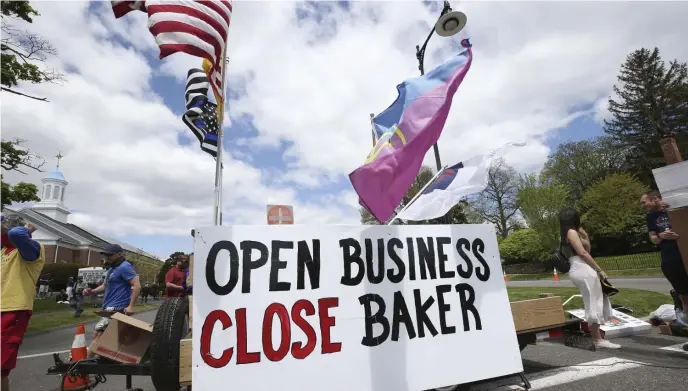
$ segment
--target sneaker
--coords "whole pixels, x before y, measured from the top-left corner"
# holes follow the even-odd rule
[[[606,340],[602,340],[594,343],[596,348],[611,349],[620,349],[621,345],[610,342]]]

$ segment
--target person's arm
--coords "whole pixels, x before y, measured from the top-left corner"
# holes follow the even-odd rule
[[[13,246],[17,248],[23,260],[29,262],[36,261],[40,255],[40,244],[31,238],[29,229],[25,227],[13,227],[8,233],[8,240]]]
[[[569,243],[577,254],[579,256],[590,266],[598,273],[602,272],[602,270],[589,253],[584,247],[578,233],[574,230],[569,230],[567,234],[567,238]]]
[[[132,289],[130,301],[128,307],[124,309],[125,314],[129,315],[134,313],[134,307],[138,298],[140,294],[141,287],[139,279],[134,268],[128,264],[120,266],[121,276],[124,280],[128,281]]]

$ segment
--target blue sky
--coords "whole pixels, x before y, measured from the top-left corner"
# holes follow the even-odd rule
[[[296,224],[358,224],[357,199],[346,176],[361,164],[371,147],[368,115],[384,110],[396,97],[396,84],[418,73],[414,46],[422,43],[441,10],[441,2],[235,2],[230,30],[228,80],[230,122],[225,125],[224,224],[265,224],[265,204],[294,204]],[[192,251],[191,228],[211,225],[214,161],[198,148],[198,143],[182,123],[184,79],[189,68],[200,66],[200,59],[178,53],[161,62],[144,13],[132,13],[116,21],[106,2],[36,2],[40,15],[29,28],[49,38],[59,53],[48,64],[66,74],[64,85],[21,85],[23,91],[50,98],[50,105],[3,95],[2,121],[3,138],[22,137],[31,149],[47,157],[61,151],[65,156],[60,167],[70,184],[65,199],[72,212],[70,221],[111,235],[163,257],[177,250]],[[458,39],[471,37],[475,61],[457,95],[439,144],[444,164],[452,164],[514,140],[528,145],[506,156],[507,162],[523,173],[537,171],[560,142],[590,138],[602,134],[601,124],[620,63],[633,49],[658,45],[666,58],[688,58],[683,38],[688,32],[680,16],[687,11],[685,3],[646,3],[464,2],[453,5],[468,15],[468,26],[453,40],[434,36],[427,49],[425,69],[430,70],[456,53]],[[22,176],[10,173],[5,179],[40,182],[40,172]],[[431,151],[424,162],[434,167]]]

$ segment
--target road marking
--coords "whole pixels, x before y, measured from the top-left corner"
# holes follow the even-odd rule
[[[669,351],[678,352],[688,355],[688,351],[684,350],[683,347],[683,346],[687,344],[685,343],[686,342],[675,345],[673,345],[660,348],[661,350],[665,350]]]
[[[569,366],[526,375],[532,386],[531,390],[537,390],[545,388],[569,383],[588,378],[596,377],[641,366],[645,363],[637,362],[613,357]],[[513,385],[496,385],[484,384],[471,387],[470,391],[524,390],[522,387]],[[517,378],[513,378],[513,382],[521,382]]]
[[[58,354],[67,353],[71,351],[69,350],[64,350],[62,351],[58,351],[43,353],[29,355],[21,356],[17,357],[17,359],[24,359],[38,357],[52,355],[56,353]]]

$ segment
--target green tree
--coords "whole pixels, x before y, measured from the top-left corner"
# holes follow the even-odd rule
[[[586,211],[582,216],[582,221],[587,231],[592,235],[608,235],[632,232],[642,232],[644,228],[644,221],[645,212],[640,202],[640,198],[647,189],[645,185],[631,175],[626,173],[612,174],[594,183],[583,195],[580,204]]]
[[[605,123],[605,132],[628,148],[628,163],[631,170],[646,185],[654,187],[654,178],[650,170],[664,165],[660,142],[662,138],[671,136],[675,137],[680,150],[684,153],[688,148],[688,87],[688,65],[674,60],[667,67],[661,58],[658,47],[651,50],[643,48],[630,54],[621,68],[618,78],[619,84],[613,87],[618,99],[609,98],[609,110],[613,118]]]
[[[559,241],[559,224],[558,215],[560,210],[567,206],[567,200],[569,196],[568,190],[564,185],[555,183],[543,183],[533,173],[522,178],[518,192],[518,197],[520,206],[520,210],[529,228],[533,229],[539,236],[544,249],[547,251],[552,251],[557,248]]]
[[[406,194],[397,208],[397,212],[402,210],[404,206],[408,204],[425,186],[434,176],[435,172],[430,168],[426,166],[422,166],[414,182]],[[453,207],[446,216],[432,220],[416,221],[409,223],[412,224],[426,225],[429,224],[463,224],[467,222],[464,212],[464,207],[468,204],[464,201]],[[361,207],[359,211],[361,218],[361,224],[366,225],[378,225],[382,224],[365,208]]]
[[[33,153],[29,150],[21,147],[22,140],[7,141],[2,140],[1,145],[1,164],[3,172],[10,171],[14,171],[25,174],[24,169],[29,168],[40,172],[44,161],[41,157]],[[12,186],[2,180],[1,183],[2,187],[1,204],[3,209],[13,203],[18,203],[36,201],[41,201],[38,197],[38,187],[33,183],[20,182]],[[4,179],[4,175],[0,177]]]
[[[593,139],[559,144],[556,151],[548,159],[541,173],[541,180],[561,184],[569,189],[572,201],[576,202],[581,199],[585,190],[596,181],[605,177],[610,174],[623,171],[625,160],[625,150],[609,136],[603,136]]]
[[[35,84],[47,82],[59,82],[64,80],[64,75],[45,66],[45,61],[49,55],[56,55],[57,51],[46,39],[32,32],[17,28],[18,24],[33,22],[33,17],[40,14],[26,1],[1,1],[2,22],[1,57],[1,78],[2,90],[34,99],[41,100],[48,100],[44,98],[39,98],[24,94],[13,89],[21,81],[27,81]]]
[[[500,241],[499,246],[500,256],[504,259],[506,263],[522,263],[542,260],[550,254],[543,244],[539,234],[534,229],[520,229]]]
[[[479,223],[489,223],[494,224],[498,236],[505,238],[519,226],[519,222],[516,215],[519,209],[519,204],[517,196],[519,181],[519,176],[513,168],[507,165],[503,159],[498,159],[492,163],[488,173],[488,179],[486,188],[476,196],[471,198],[469,215],[472,222]]]

